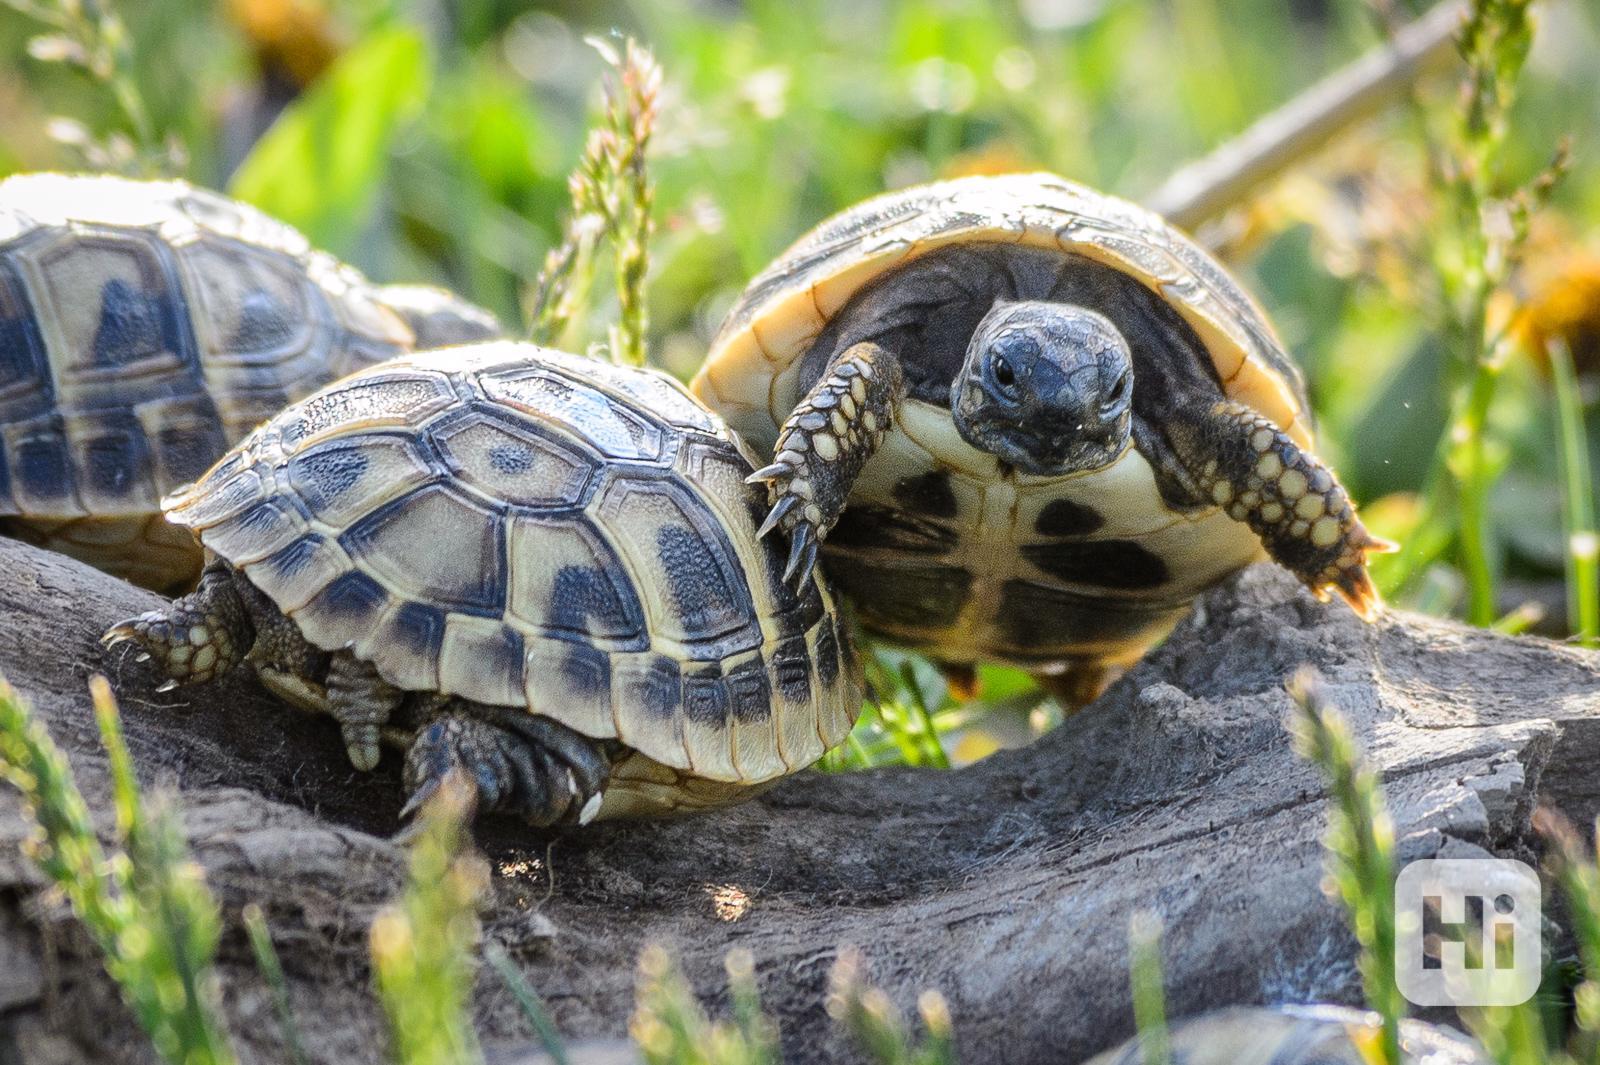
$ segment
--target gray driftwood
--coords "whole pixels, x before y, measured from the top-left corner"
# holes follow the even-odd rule
[[[626,1030],[637,952],[649,940],[669,944],[704,997],[724,1005],[723,954],[736,945],[754,953],[766,1002],[780,1022],[791,1062],[853,1061],[822,1012],[827,975],[841,942],[862,947],[873,979],[909,1010],[919,990],[938,987],[950,1000],[966,1062],[1074,1062],[1130,1034],[1125,942],[1130,914],[1146,908],[1163,916],[1170,1011],[1176,1016],[1231,1004],[1357,1000],[1352,942],[1319,886],[1324,803],[1317,776],[1288,750],[1284,682],[1302,662],[1317,667],[1384,776],[1403,856],[1534,853],[1528,814],[1542,800],[1586,821],[1600,808],[1600,656],[1533,639],[1511,639],[1404,614],[1364,627],[1344,607],[1316,605],[1279,571],[1262,566],[1210,595],[1171,640],[1092,707],[1034,745],[950,774],[890,769],[839,778],[805,773],[741,808],[674,823],[605,826],[555,843],[551,888],[543,841],[511,824],[486,824],[478,838],[499,871],[484,919],[573,1037],[612,1039]],[[97,634],[156,598],[61,558],[0,540],[0,669],[28,696],[72,758],[92,803],[105,807],[106,778],[84,686],[92,671],[113,677],[141,775],[180,789],[189,833],[229,922],[221,962],[232,1026],[246,1062],[284,1061],[272,1013],[237,921],[244,903],[261,902],[278,939],[305,1037],[319,1062],[379,1062],[384,1044],[365,961],[367,923],[401,881],[403,854],[386,840],[398,808],[393,759],[368,777],[349,770],[332,726],[279,707],[246,678],[202,690],[155,694],[157,679],[125,653],[100,651]],[[0,798],[0,1062],[146,1061],[149,1053],[71,918],[17,851],[26,828],[9,793]],[[519,1060],[529,1037],[509,996],[485,970],[476,997],[480,1029],[502,1060]],[[737,921],[718,916],[717,893],[749,899]]]

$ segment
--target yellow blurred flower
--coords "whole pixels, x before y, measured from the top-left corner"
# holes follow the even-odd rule
[[[1001,139],[996,139],[956,154],[940,167],[939,177],[945,179],[978,175],[988,176],[1029,172],[1040,169],[1039,164],[1011,142]]]
[[[1548,345],[1558,342],[1566,344],[1578,373],[1600,373],[1600,254],[1588,248],[1568,246],[1547,256],[1538,254],[1543,248],[1531,244],[1518,290],[1520,297],[1512,310],[1510,325],[1514,337],[1541,367],[1548,367]]]
[[[329,66],[348,43],[347,34],[327,4],[321,0],[229,0],[226,11],[248,40],[265,72],[283,76],[297,88],[305,88]]]

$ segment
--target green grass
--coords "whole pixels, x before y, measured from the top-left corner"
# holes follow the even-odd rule
[[[1393,888],[1395,874],[1393,826],[1386,811],[1377,777],[1360,752],[1342,715],[1330,704],[1310,675],[1301,675],[1290,688],[1300,712],[1292,720],[1296,747],[1301,755],[1319,766],[1327,779],[1332,801],[1325,843],[1328,875],[1346,908],[1352,930],[1361,948],[1360,969],[1366,1002],[1382,1017],[1381,1061],[1386,1065],[1401,1065],[1398,1022],[1407,1010],[1397,984],[1394,962],[1396,937]]]
[[[106,970],[121,988],[124,1000],[163,1058],[178,1065],[228,1065],[236,1060],[219,1015],[216,983],[212,968],[220,927],[216,906],[187,850],[174,800],[167,796],[148,801],[142,796],[123,737],[116,705],[104,678],[93,678],[95,717],[110,761],[116,847],[108,853],[100,844],[90,813],[64,756],[13,690],[0,679],[0,772],[21,793],[36,830],[25,851],[67,899],[102,953]]]
[[[409,875],[402,897],[379,913],[372,926],[369,940],[377,990],[390,1024],[390,1058],[398,1065],[466,1065],[482,1058],[468,1010],[475,969],[479,931],[476,906],[491,876],[486,861],[467,846],[466,821],[471,815],[467,784],[449,777],[425,807],[411,842]]]

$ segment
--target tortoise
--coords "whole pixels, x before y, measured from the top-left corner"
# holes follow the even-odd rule
[[[1273,1007],[1234,1007],[1217,1010],[1175,1023],[1169,1033],[1170,1060],[1176,1065],[1366,1065],[1381,1058],[1374,1051],[1382,1037],[1381,1017],[1373,1012],[1332,1005],[1292,1005]],[[1401,1061],[1407,1065],[1487,1065],[1492,1060],[1476,1042],[1444,1026],[1406,1018],[1400,1022]],[[1145,1043],[1138,1036],[1091,1059],[1084,1065],[1142,1065],[1147,1060]]]
[[[768,484],[773,505],[764,529],[790,536],[789,574],[803,579],[825,538],[829,575],[870,631],[927,652],[958,671],[984,659],[1019,665],[1045,676],[1074,703],[1093,697],[1108,670],[1134,661],[1181,616],[1197,593],[1266,553],[1291,570],[1322,599],[1334,590],[1369,619],[1379,604],[1364,563],[1368,552],[1393,548],[1365,531],[1331,469],[1317,457],[1303,379],[1257,306],[1214,258],[1151,212],[1051,174],[962,178],[886,194],[855,206],[813,229],[752,281],[724,320],[690,388],[772,461],[755,475]]]
[[[137,181],[109,176],[26,174],[0,181],[0,523],[10,532],[157,589],[191,585],[201,561],[191,537],[160,520],[160,497],[201,473],[246,432],[291,402],[354,370],[410,350],[501,335],[493,316],[440,291],[417,286],[379,287],[310,245],[300,233],[248,206],[180,181]]]
[[[379,762],[381,738],[405,745],[409,813],[457,766],[477,785],[479,809],[513,812],[538,825],[692,810],[729,801],[810,764],[848,734],[863,697],[862,669],[830,593],[822,580],[784,581],[782,547],[756,534],[766,509],[764,494],[745,482],[754,465],[724,424],[667,375],[504,341],[415,354],[361,371],[292,406],[258,428],[195,484],[167,499],[167,518],[196,535],[211,557],[195,593],[108,630],[107,643],[134,640],[176,684],[202,683],[246,662],[286,700],[337,719],[352,763],[364,771]]]

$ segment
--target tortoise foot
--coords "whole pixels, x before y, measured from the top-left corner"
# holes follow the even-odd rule
[[[773,506],[759,533],[764,536],[780,528],[790,537],[791,548],[783,579],[798,587],[804,586],[814,568],[821,540],[838,520],[861,468],[877,449],[893,419],[896,406],[904,391],[902,370],[896,358],[885,349],[865,341],[843,351],[788,417],[777,444],[774,462],[750,476],[749,482],[767,482]]]
[[[1364,619],[1372,620],[1382,602],[1367,572],[1366,555],[1396,550],[1396,546],[1366,531],[1356,514],[1346,491],[1326,465],[1300,447],[1268,418],[1231,402],[1215,409],[1212,454],[1196,472],[1200,490],[1234,519],[1249,524],[1274,560],[1297,575],[1321,600],[1336,592]]]
[[[480,812],[507,812],[539,827],[588,823],[599,811],[601,794],[609,777],[609,760],[594,741],[556,722],[524,711],[481,707],[461,708],[434,719],[419,732],[407,755],[403,777],[408,797],[401,817],[410,818],[436,797],[453,773],[468,786],[468,817]]]
[[[254,639],[254,630],[227,569],[214,565],[203,572],[200,584],[194,592],[171,602],[166,608],[147,612],[111,627],[100,642],[108,648],[132,640],[170,678],[159,690],[209,682],[232,670],[243,659]]]

